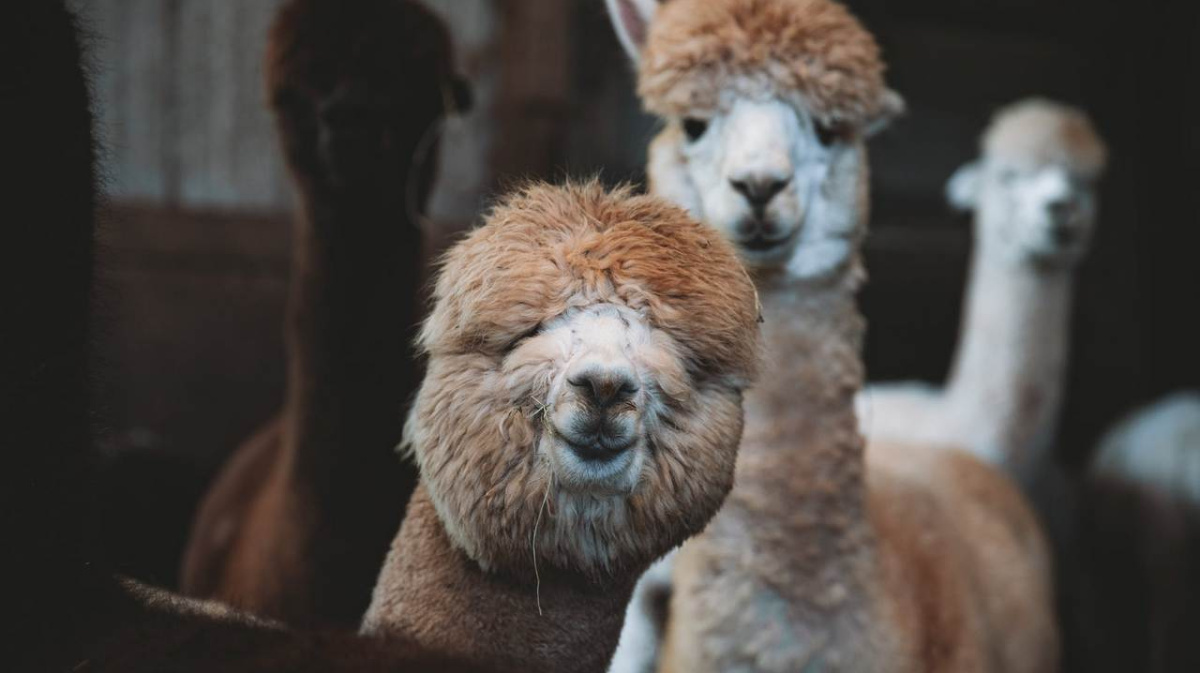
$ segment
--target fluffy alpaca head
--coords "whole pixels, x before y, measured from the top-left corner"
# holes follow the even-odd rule
[[[1057,267],[1078,261],[1086,251],[1094,229],[1097,212],[1096,184],[1106,167],[1107,149],[1084,111],[1038,98],[1010,105],[999,112],[982,138],[983,157],[959,169],[947,185],[948,197],[953,205],[976,212],[977,232],[983,244],[1016,262],[1031,262],[1040,267]]]
[[[483,567],[529,574],[534,562],[596,577],[641,568],[706,525],[730,489],[742,424],[742,392],[754,375],[758,334],[755,289],[728,243],[681,210],[653,197],[632,196],[626,188],[609,193],[595,183],[560,188],[535,184],[509,197],[494,209],[487,223],[447,253],[435,290],[435,305],[419,340],[429,358],[428,371],[406,427],[406,443],[415,451],[426,487],[452,539]]]
[[[862,139],[882,127],[903,108],[902,100],[884,84],[884,65],[873,37],[843,6],[828,0],[608,0],[609,10],[624,45],[638,64],[639,92],[647,108],[667,120],[667,127],[651,147],[649,173],[654,191],[682,205],[736,242],[747,263],[764,266],[786,265],[795,275],[814,278],[844,268],[855,252],[865,223],[866,163]]]
[[[361,196],[364,191],[406,195],[416,198],[418,210],[424,207],[436,170],[437,128],[442,116],[470,105],[467,85],[455,75],[451,41],[443,22],[419,4],[406,0],[357,0],[353,2],[324,2],[317,0],[292,0],[281,8],[270,33],[266,61],[266,82],[270,105],[275,112],[291,170],[306,187],[330,193]]]

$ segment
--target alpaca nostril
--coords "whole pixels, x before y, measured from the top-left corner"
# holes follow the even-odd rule
[[[792,178],[788,177],[782,179],[764,176],[739,179],[730,179],[730,183],[734,190],[743,195],[752,206],[759,207],[765,206],[790,184]]]
[[[568,379],[568,383],[577,390],[589,404],[598,409],[605,409],[632,399],[639,390],[639,385],[628,371],[621,369],[604,370],[597,367],[574,375]]]
[[[1047,203],[1046,208],[1053,221],[1059,223],[1065,222],[1073,216],[1075,211],[1075,204],[1073,200],[1064,198],[1065,199],[1057,199]]]
[[[1080,232],[1077,227],[1069,225],[1063,220],[1058,220],[1051,228],[1051,235],[1055,243],[1059,245],[1066,245],[1074,243],[1079,237]]]

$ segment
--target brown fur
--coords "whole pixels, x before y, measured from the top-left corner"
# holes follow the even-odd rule
[[[886,89],[883,77],[885,67],[874,39],[842,5],[826,0],[670,0],[662,4],[652,22],[640,64],[639,92],[648,110],[667,117],[694,115],[699,111],[722,109],[730,95],[760,95],[765,92],[791,99],[800,94],[806,107],[823,123],[869,126],[877,119],[891,116],[901,104],[898,98]]]
[[[183,589],[192,595],[217,598],[246,609],[295,623],[356,626],[416,479],[416,467],[396,461],[393,449],[401,439],[404,410],[420,380],[415,355],[407,350],[418,323],[422,234],[412,216],[423,209],[436,167],[436,143],[425,145],[446,108],[454,74],[451,45],[444,25],[426,9],[408,0],[374,0],[352,3],[324,0],[293,0],[281,7],[271,33],[266,56],[266,84],[289,165],[303,196],[303,217],[297,222],[287,338],[289,361],[287,398],[282,413],[235,453],[211,488],[198,513],[184,562]]]
[[[408,671],[506,671],[496,665],[473,666],[452,655],[433,655],[406,639],[384,642],[344,632],[298,632],[213,604],[183,598],[130,582],[106,582],[89,605],[77,604],[73,616],[80,628],[78,638],[60,638],[55,647],[31,654],[23,664],[5,669],[19,672],[76,671],[83,673],[197,673],[214,671],[254,673],[275,671],[281,673],[400,673]]]
[[[1055,671],[1058,645],[1051,601],[1051,563],[1048,546],[1034,514],[1015,485],[992,468],[963,451],[938,447],[873,444],[868,447],[868,508],[879,542],[886,584],[900,623],[910,625],[908,648],[919,671]]]
[[[747,398],[747,428],[738,466],[738,486],[706,532],[683,547],[675,569],[675,593],[662,671],[726,670],[742,666],[765,671],[822,670],[939,672],[1055,670],[1057,643],[1051,607],[1049,555],[1035,519],[1015,487],[999,474],[960,451],[921,446],[865,445],[856,431],[851,399],[861,384],[862,321],[853,307],[854,272],[834,288],[790,288],[767,276],[760,285],[765,307],[768,372]]]
[[[908,671],[914,672],[1017,671],[1049,673],[1057,663],[1057,640],[1051,610],[1048,552],[1028,508],[1005,478],[950,448],[870,446],[859,435],[852,401],[863,382],[861,351],[864,326],[853,301],[864,274],[858,257],[825,280],[801,280],[784,269],[764,269],[757,280],[764,306],[765,367],[761,383],[748,393],[746,432],[737,466],[737,486],[705,532],[685,545],[676,558],[671,614],[660,668],[669,671]],[[874,40],[843,7],[827,0],[668,0],[655,12],[640,59],[639,88],[648,109],[670,118],[700,117],[738,98],[777,97],[823,121],[867,131],[897,110],[900,99],[885,88],[882,63]],[[861,133],[848,133],[845,156],[862,155],[860,168],[834,175],[821,189],[837,191],[858,245],[866,231],[868,187]]]
[[[996,113],[992,123],[982,138],[982,150],[989,159],[1010,162],[1020,166],[1065,165],[1085,178],[1097,178],[1104,170],[1107,160],[1107,147],[1094,128],[1086,113],[1074,108],[1043,99],[1031,99],[1005,107]]]
[[[3,517],[6,547],[3,601],[16,619],[6,625],[0,649],[3,671],[38,673],[53,671],[134,673],[241,672],[372,672],[481,670],[441,656],[428,656],[408,642],[377,643],[342,633],[300,634],[216,606],[183,599],[131,583],[112,581],[87,538],[88,460],[93,441],[92,410],[88,402],[87,359],[95,220],[94,163],[87,80],[89,60],[81,58],[77,30],[62,1],[18,0],[0,6],[0,42],[29,57],[3,78],[11,93],[49,106],[9,105],[0,110],[8,134],[3,162],[22,169],[12,173],[16,190],[7,204],[15,224],[5,230],[16,264],[1,264],[0,303],[6,314],[0,359],[0,445],[6,452]],[[56,152],[46,152],[46,137],[55,138]]]
[[[637,575],[654,559],[703,527],[729,491],[741,426],[741,391],[754,374],[757,351],[755,291],[730,245],[675,207],[652,197],[632,197],[627,189],[607,194],[596,182],[563,188],[532,185],[498,205],[486,224],[448,253],[435,292],[437,304],[423,330],[421,342],[431,361],[408,427],[408,440],[422,468],[423,485],[389,557],[364,623],[366,632],[413,634],[436,651],[459,651],[470,660],[510,662],[522,670],[603,670],[615,647],[624,608]],[[538,409],[546,404],[548,371],[525,357],[537,350],[533,328],[567,311],[600,303],[624,305],[646,319],[678,361],[677,376],[661,393],[673,400],[670,415],[646,430],[652,454],[633,492],[606,497],[555,489]]]
[[[424,483],[443,515],[463,522],[463,529],[451,533],[482,564],[528,573],[531,530],[546,493],[548,475],[531,445],[541,434],[538,406],[545,395],[545,380],[511,380],[529,373],[507,371],[506,346],[542,322],[571,308],[602,302],[622,304],[649,316],[651,323],[676,343],[691,380],[690,399],[681,399],[676,429],[660,436],[654,468],[644,475],[642,487],[614,510],[579,519],[570,536],[557,536],[549,525],[543,531],[548,561],[560,567],[581,567],[597,573],[646,564],[673,546],[646,534],[671,519],[670,534],[698,532],[728,490],[732,477],[728,448],[740,435],[740,389],[753,377],[756,353],[754,289],[731,248],[719,235],[695,222],[681,210],[653,197],[631,197],[627,190],[608,195],[595,183],[562,190],[536,185],[512,197],[493,212],[488,224],[450,251],[435,291],[437,305],[423,329],[421,343],[431,361],[408,431],[422,469]],[[593,556],[582,554],[574,544],[575,536],[608,537]]]

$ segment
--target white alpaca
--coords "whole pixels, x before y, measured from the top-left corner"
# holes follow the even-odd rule
[[[861,429],[868,440],[905,441],[966,447],[987,461],[1000,465],[1024,481],[1048,458],[1058,419],[1066,370],[1074,270],[1086,252],[1095,224],[1097,206],[1095,183],[1105,166],[1105,146],[1082,111],[1035,98],[1002,109],[982,138],[983,157],[961,168],[947,184],[948,199],[957,207],[975,212],[975,246],[958,350],[944,390],[924,383],[875,384],[860,394],[857,403]]]
[[[1183,502],[1200,507],[1200,392],[1190,391],[1173,394],[1125,418],[1103,436],[1093,460],[1092,471],[1103,476],[1138,482]]]
[[[766,366],[759,385],[746,395],[747,420],[734,491],[710,526],[643,579],[610,671],[745,670],[1049,671],[1055,666],[1057,643],[1050,604],[1047,551],[1033,516],[1009,483],[962,452],[880,445],[865,454],[852,403],[862,380],[860,350],[863,326],[853,300],[863,276],[859,248],[865,231],[868,188],[865,137],[897,114],[903,103],[883,82],[883,64],[873,39],[843,7],[827,0],[610,0],[609,8],[622,40],[638,63],[639,92],[647,108],[665,119],[667,127],[651,146],[648,169],[652,191],[677,201],[736,243],[756,280],[763,307]],[[654,615],[665,590],[672,594],[665,631]]]

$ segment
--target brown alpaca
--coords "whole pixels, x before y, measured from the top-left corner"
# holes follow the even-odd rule
[[[6,81],[17,92],[55,103],[45,110],[0,108],[4,122],[20,122],[29,140],[11,143],[3,160],[16,162],[21,189],[11,201],[21,225],[6,233],[23,245],[12,264],[1,265],[0,299],[10,323],[0,355],[0,442],[10,459],[2,496],[15,498],[3,513],[13,572],[3,574],[6,601],[20,616],[7,630],[0,658],[8,671],[172,672],[228,671],[347,672],[504,670],[500,661],[472,665],[451,654],[432,653],[421,638],[390,632],[386,641],[338,633],[301,633],[215,605],[112,579],[91,556],[84,534],[84,468],[90,441],[86,362],[94,221],[93,152],[87,90],[75,29],[61,3],[18,0],[0,7],[0,38],[34,59]],[[599,551],[616,568],[635,568],[709,519],[729,485],[741,422],[740,390],[752,372],[755,338],[753,288],[738,274],[734,253],[680,212],[652,200],[607,196],[595,187],[572,192],[530,190],[544,207],[528,213],[534,222],[563,219],[585,229],[584,218],[597,218],[593,235],[579,237],[580,248],[539,246],[520,223],[519,198],[485,237],[497,245],[525,243],[516,260],[546,260],[565,252],[569,269],[619,295],[630,313],[655,319],[651,343],[634,354],[651,357],[672,348],[665,362],[638,362],[668,376],[638,379],[647,386],[665,385],[670,391],[636,394],[636,403],[666,403],[670,408],[596,413],[602,424],[594,445],[579,445],[593,461],[583,473],[556,471],[573,489],[604,488],[632,473],[619,457],[637,454],[647,482],[666,491],[637,486],[631,495],[555,497],[555,504],[592,504],[594,514],[619,512],[602,504],[618,500],[629,517],[612,528],[582,526],[573,548]],[[504,549],[508,524],[529,529],[529,508],[516,507],[489,522],[442,519],[450,529],[466,531],[477,525],[502,539],[474,539],[482,548]],[[632,419],[663,422],[631,446],[614,446],[615,425]],[[580,623],[536,631],[549,651],[560,651],[591,625]],[[469,334],[475,324],[462,320],[460,356],[486,358],[491,347]],[[507,579],[486,577],[477,566],[458,589],[476,596]],[[554,570],[556,555],[543,558],[549,590],[554,574],[592,572],[593,564]],[[488,305],[498,316],[524,316],[533,304]],[[533,484],[509,481],[513,489],[479,496],[494,505]],[[471,606],[496,620],[516,601],[508,601]],[[473,268],[491,266],[477,248],[453,258]],[[438,602],[415,607],[430,614],[421,623],[439,624],[444,606]],[[464,487],[504,479],[505,475],[465,473]],[[41,142],[49,135],[62,140],[61,151],[47,156]],[[681,475],[699,467],[717,476],[688,482]],[[578,582],[581,591],[595,597],[604,583]],[[514,637],[506,645],[524,655],[531,643]],[[689,312],[713,312],[713,317],[689,325]],[[41,301],[29,301],[29,283],[42,289]],[[596,376],[599,394],[620,394]],[[528,447],[476,445],[475,449],[517,450]],[[652,441],[662,455],[647,458],[643,453]],[[716,412],[713,421],[693,416],[696,410]],[[563,295],[585,312],[588,302]],[[703,286],[710,275],[722,288]],[[474,463],[483,468],[490,460],[485,454]],[[513,235],[493,235],[502,226]]]
[[[1051,608],[1048,553],[1034,517],[1010,482],[963,451],[929,446],[866,445],[857,431],[853,400],[863,381],[861,350],[864,324],[854,300],[864,276],[859,248],[866,230],[868,189],[865,137],[898,111],[902,103],[883,83],[884,66],[872,36],[839,4],[822,0],[611,0],[610,7],[639,67],[639,88],[647,108],[665,117],[668,126],[650,149],[651,188],[686,206],[735,242],[754,270],[763,304],[764,376],[747,397],[746,433],[737,465],[737,486],[711,525],[676,554],[673,597],[660,669],[675,671],[1052,671],[1056,665],[1057,643]]]
[[[5,173],[14,189],[7,201],[6,247],[0,248],[0,303],[6,316],[0,340],[0,440],[9,466],[0,475],[7,571],[2,575],[4,601],[19,617],[6,627],[0,655],[3,671],[173,672],[197,671],[346,671],[469,670],[395,642],[385,647],[345,635],[302,635],[202,604],[113,580],[102,568],[89,542],[87,468],[92,441],[88,362],[95,225],[94,150],[86,71],[73,18],[60,1],[16,0],[0,6],[0,42],[29,58],[10,71],[1,63],[7,90],[21,100],[38,100],[47,106],[7,105],[0,108],[0,127],[5,134]],[[46,152],[46,138],[55,138],[55,152]]]
[[[487,223],[449,253],[435,291],[437,303],[419,340],[429,359],[428,371],[406,428],[406,441],[416,455],[423,478],[381,576],[362,630],[378,636],[408,635],[434,653],[458,653],[467,661],[526,671],[603,671],[611,658],[634,582],[651,561],[704,527],[729,490],[742,426],[741,393],[752,377],[757,351],[755,292],[730,245],[681,211],[655,198],[608,194],[594,183],[567,188],[529,187],[497,207]]]
[[[297,221],[287,332],[289,366],[284,410],[233,455],[201,505],[185,556],[182,589],[190,595],[215,599],[291,623],[357,625],[416,480],[415,466],[395,459],[405,408],[419,381],[419,369],[409,348],[419,316],[422,234],[415,216],[423,210],[436,170],[438,124],[463,90],[453,71],[450,39],[443,24],[426,9],[408,0],[373,0],[351,3],[334,0],[293,0],[281,8],[271,32],[266,60],[267,88],[289,165],[302,194],[303,215]]]

